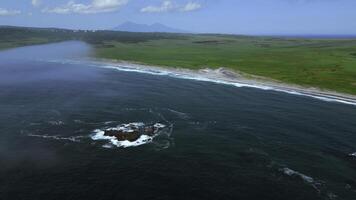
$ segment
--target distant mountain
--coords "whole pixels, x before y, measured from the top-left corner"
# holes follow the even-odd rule
[[[113,30],[118,31],[137,32],[157,32],[176,33],[187,33],[187,31],[177,29],[169,27],[159,23],[156,23],[151,25],[132,23],[134,22],[126,22],[114,28]]]

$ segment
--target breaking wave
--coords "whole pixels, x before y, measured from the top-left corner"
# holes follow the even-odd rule
[[[175,78],[185,79],[198,81],[209,82],[220,84],[229,85],[237,87],[246,87],[258,89],[275,91],[280,92],[286,93],[294,95],[304,96],[328,102],[336,102],[356,106],[356,102],[355,100],[337,96],[324,94],[315,94],[312,92],[304,91],[300,91],[293,89],[283,88],[276,86],[268,86],[259,84],[247,83],[240,83],[235,81],[219,80],[213,78],[209,78],[202,75],[196,74],[182,73],[178,73],[167,70],[161,69],[151,69],[142,67],[130,66],[116,63],[111,65],[105,64],[99,62],[84,60],[45,60],[48,62],[52,62],[64,64],[80,64],[84,63],[88,65],[93,67],[97,67],[109,69],[114,69],[119,71],[141,73],[155,75],[163,76],[167,76]]]
[[[265,90],[269,90],[286,93],[294,95],[305,96],[328,102],[336,102],[351,105],[356,105],[356,102],[352,100],[346,98],[335,96],[324,94],[314,94],[310,92],[297,91],[292,89],[274,87],[272,86],[267,86],[255,84],[241,83],[230,81],[218,80],[211,78],[205,77],[201,75],[193,74],[185,74],[175,73],[167,70],[160,70],[146,69],[137,67],[129,66],[131,67],[120,65],[100,65],[96,65],[102,68],[113,69],[120,71],[132,72],[148,74],[155,75],[163,76],[167,76],[175,78],[185,79],[199,81],[207,82],[211,82],[219,84],[229,85],[237,87],[246,87],[260,89]]]
[[[356,152],[349,154],[349,156],[356,157]]]

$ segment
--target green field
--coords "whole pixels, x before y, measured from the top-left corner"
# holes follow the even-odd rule
[[[69,34],[66,34],[65,30],[61,31],[58,29],[43,29],[31,28],[11,27],[5,26],[0,28],[0,50],[3,49],[13,48],[18,47],[30,45],[41,44],[56,42],[62,41],[70,39]],[[58,32],[53,31],[57,30]]]
[[[13,48],[18,47],[32,45],[40,44],[44,44],[52,42],[55,42],[53,41],[42,38],[30,38],[25,40],[19,41],[0,41],[0,50],[5,49]]]
[[[0,48],[6,48],[14,46],[69,40],[81,40],[93,45],[97,57],[138,62],[147,64],[171,67],[177,67],[193,69],[224,67],[249,74],[275,79],[283,82],[316,87],[345,93],[356,94],[356,39],[300,39],[265,37],[255,37],[224,35],[191,35],[155,33],[133,33],[108,31],[90,32],[74,32],[70,30],[52,29],[13,29],[0,29]],[[17,34],[8,34],[13,32]]]
[[[194,36],[183,39],[158,40],[136,43],[130,43],[110,42],[106,43],[105,47],[97,47],[97,57],[99,57],[122,60],[135,61],[147,64],[198,69],[207,67],[212,68],[224,67],[229,68],[250,74],[262,76],[282,81],[288,83],[292,83],[307,86],[312,86],[347,93],[356,94],[356,40],[324,40],[286,39],[270,38],[227,36]]]

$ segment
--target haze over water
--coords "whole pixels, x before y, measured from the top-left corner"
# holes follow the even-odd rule
[[[322,101],[312,98],[250,88],[239,88],[227,85],[139,73],[118,71],[89,62],[85,59],[90,53],[90,47],[80,42],[67,42],[55,44],[20,48],[0,52],[0,195],[1,199],[165,199],[256,199],[273,200],[284,199],[356,199],[356,158],[350,154],[356,152],[356,106]],[[119,148],[104,141],[95,141],[91,138],[94,130],[133,122],[157,122],[172,124],[172,132],[156,138],[150,143],[135,147]]]

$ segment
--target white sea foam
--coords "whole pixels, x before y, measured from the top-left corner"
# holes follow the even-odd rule
[[[166,125],[160,123],[156,123],[155,125],[154,123],[154,127],[157,129],[161,129],[166,127]]]
[[[155,135],[151,136],[145,135],[144,134],[140,136],[137,140],[133,141],[132,142],[127,140],[123,141],[119,141],[115,136],[105,136],[105,130],[97,129],[96,129],[90,137],[94,140],[107,140],[111,143],[110,144],[106,144],[102,147],[107,148],[111,148],[112,146],[113,145],[117,147],[121,147],[125,148],[130,147],[134,147],[146,144],[152,142],[155,136],[156,137],[158,133],[159,132],[155,132]],[[144,127],[145,125],[144,123],[140,122],[136,122],[132,123],[124,124],[114,127],[106,129],[107,130],[116,130],[128,133],[133,132],[135,128]],[[156,130],[160,130],[166,127],[166,125],[159,123],[157,123],[153,125]]]
[[[356,152],[354,153],[348,154],[351,156],[356,157]]]
[[[107,125],[117,122],[115,121],[108,121],[104,122],[105,125]]]
[[[294,95],[304,96],[324,101],[331,102],[336,102],[356,106],[356,101],[347,98],[324,94],[318,94],[311,92],[296,89],[288,88],[283,88],[276,86],[267,86],[262,84],[246,83],[240,83],[235,81],[219,80],[212,78],[207,77],[203,75],[191,73],[178,72],[174,72],[169,70],[161,69],[155,69],[142,67],[138,65],[122,64],[105,64],[98,62],[85,61],[71,60],[52,60],[48,62],[61,62],[67,64],[79,64],[84,63],[90,66],[110,69],[114,69],[120,71],[140,73],[155,75],[163,76],[167,76],[175,78],[185,79],[198,81],[209,82],[220,84],[229,85],[237,87],[246,87],[264,90],[269,90],[286,93]],[[205,70],[205,72],[209,72],[209,70]]]
[[[124,124],[123,124],[119,126],[107,129],[108,130],[117,130],[125,132],[133,132],[134,130],[133,131],[132,127],[136,127],[136,128],[144,126],[144,123],[138,122],[132,122],[134,123]]]
[[[318,180],[294,170],[293,170],[289,168],[281,168],[280,171],[289,176],[293,176],[301,178],[303,181],[315,189],[319,194],[324,195],[325,195],[326,199],[332,200],[337,198],[338,196],[335,194],[327,190],[326,185],[325,187],[325,182]]]
[[[163,69],[159,69],[145,68],[144,66],[127,64],[117,64],[105,65],[99,62],[86,61],[72,60],[52,60],[48,61],[46,62],[53,62],[67,64],[79,64],[84,63],[90,66],[110,69],[114,69],[120,71],[140,73],[147,74],[163,76],[167,76],[175,78],[185,79],[199,81],[210,82],[220,84],[229,85],[237,87],[246,87],[259,89],[264,90],[269,90],[291,94],[295,95],[304,96],[316,99],[323,101],[332,102],[336,102],[356,106],[356,101],[351,99],[325,94],[318,94],[311,92],[296,89],[288,88],[283,88],[276,86],[267,86],[262,84],[256,83],[241,83],[236,81],[218,80],[214,78],[210,78],[203,75],[196,74],[192,73],[187,73],[175,72],[168,70]],[[207,72],[212,70],[201,70]]]
[[[280,169],[283,173],[289,176],[297,176],[304,180],[306,182],[311,184],[315,182],[313,178],[308,176],[301,173],[288,168],[283,168],[281,169]]]
[[[33,137],[37,137],[46,139],[61,140],[65,140],[73,142],[80,142],[80,138],[83,138],[83,136],[74,136],[66,137],[56,136],[42,135],[32,134],[28,134],[28,136]]]
[[[216,80],[218,79],[209,78],[202,75],[196,74],[190,74],[176,73],[166,70],[161,70],[145,69],[140,67],[117,65],[114,66],[112,65],[99,66],[103,68],[113,69],[121,71],[130,72],[142,73],[154,75],[167,76],[171,77],[191,80],[207,82],[211,82],[219,84],[229,85],[237,87],[247,87],[265,90],[269,90],[287,93],[290,94],[309,97],[329,102],[335,102],[347,104],[352,105],[356,105],[356,102],[345,98],[330,95],[322,94],[312,94],[308,92],[297,91],[292,89],[282,89],[277,87],[261,85],[256,84],[244,83],[240,83],[232,81]]]
[[[145,135],[141,135],[136,141],[131,142],[127,140],[123,141],[119,141],[116,137],[106,136],[104,134],[105,132],[99,129],[92,131],[95,133],[90,137],[94,140],[109,140],[111,144],[117,147],[121,147],[125,148],[130,147],[134,147],[146,144],[153,141],[153,137]],[[110,145],[106,144],[102,146],[106,148],[111,148]]]
[[[113,148],[113,145],[111,144],[105,144],[101,147],[109,149]]]

